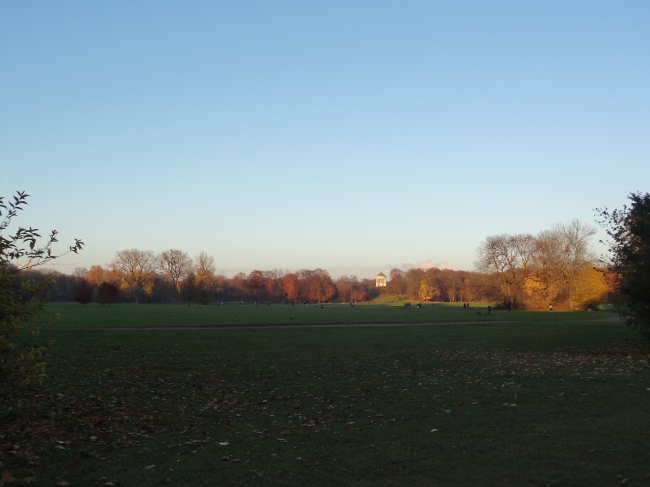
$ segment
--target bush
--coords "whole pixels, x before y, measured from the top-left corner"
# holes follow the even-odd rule
[[[84,305],[88,304],[92,299],[94,291],[93,287],[85,280],[80,280],[77,285],[73,297],[74,301]]]
[[[611,239],[609,243],[609,250],[611,254],[607,263],[609,273],[614,276],[614,287],[617,294],[617,302],[619,306],[619,312],[628,324],[639,329],[647,339],[650,339],[650,194],[633,193],[628,196],[632,203],[621,210],[610,211],[606,209],[598,210],[601,218],[600,222]]]
[[[108,282],[104,281],[98,288],[98,299],[101,306],[103,306],[106,304],[111,304],[117,300],[119,296],[119,289],[114,285]]]

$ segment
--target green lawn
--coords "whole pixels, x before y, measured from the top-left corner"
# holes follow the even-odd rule
[[[47,383],[16,398],[0,398],[1,470],[21,482],[34,477],[34,486],[81,485],[149,486],[288,485],[296,486],[511,485],[555,486],[650,485],[650,347],[639,342],[635,333],[602,313],[533,313],[511,312],[513,323],[461,324],[482,317],[446,306],[417,309],[303,309],[299,323],[361,323],[415,320],[460,322],[450,326],[286,328],[125,331],[76,331],[78,326],[97,327],[93,319],[106,309],[71,307],[61,324],[42,333],[55,341]],[[240,308],[186,308],[143,306],[115,306],[102,326],[246,324],[275,324],[299,310]]]
[[[135,305],[125,304],[101,307],[97,303],[84,306],[74,303],[57,303],[50,306],[50,311],[59,313],[63,316],[55,326],[60,328],[154,327],[243,326],[353,324],[436,323],[478,321],[488,323],[498,321],[590,321],[616,317],[612,312],[576,312],[494,311],[492,316],[486,316],[487,304],[472,305],[472,309],[465,309],[458,303],[442,303],[426,304],[419,310],[414,304],[408,310],[401,304],[388,303],[381,305],[357,304],[353,309],[348,305],[336,304],[314,305],[289,305],[279,304],[258,306],[233,304],[221,306]]]

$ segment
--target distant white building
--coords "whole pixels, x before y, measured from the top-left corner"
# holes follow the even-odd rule
[[[382,287],[386,287],[387,285],[386,276],[382,273],[380,272],[376,277],[376,286],[377,288]]]

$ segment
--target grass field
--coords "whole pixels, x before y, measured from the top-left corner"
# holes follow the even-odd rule
[[[395,307],[304,309],[236,307],[186,308],[170,306],[114,306],[104,315],[105,308],[53,307],[65,315],[61,323],[42,334],[55,340],[47,383],[18,397],[0,399],[0,462],[6,479],[46,486],[104,486],[148,486],[285,485],[289,486],[516,485],[548,486],[650,485],[650,347],[639,342],[636,334],[603,313],[504,313],[489,317],[447,306],[405,310]],[[205,325],[245,325],[357,323],[391,323],[456,322],[449,326],[262,328],[221,329]],[[136,327],[203,326],[197,330],[138,330]],[[462,323],[493,318],[493,323]]]
[[[82,306],[76,303],[57,303],[50,306],[52,312],[60,313],[62,317],[55,328],[105,328],[190,327],[293,325],[362,324],[429,323],[465,322],[472,321],[488,323],[498,321],[548,321],[552,322],[567,321],[591,321],[614,317],[612,312],[574,312],[494,311],[491,316],[486,316],[487,304],[472,305],[472,309],[464,309],[460,303],[442,303],[426,304],[420,309],[416,308],[414,302],[411,308],[405,309],[402,302],[378,305],[358,304],[352,309],[349,305],[335,304],[325,304],[323,309],[316,304],[292,306],[281,304],[253,306],[249,305],[230,304],[223,306],[127,305],[106,306],[92,305]]]

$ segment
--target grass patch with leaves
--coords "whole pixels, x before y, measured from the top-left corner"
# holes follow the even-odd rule
[[[575,321],[563,323],[520,323],[437,327],[298,329],[97,332],[45,332],[57,340],[46,384],[17,396],[0,398],[0,459],[5,480],[39,485],[192,485],[285,485],[289,486],[366,485],[646,485],[650,484],[650,368],[650,350],[620,323]]]

